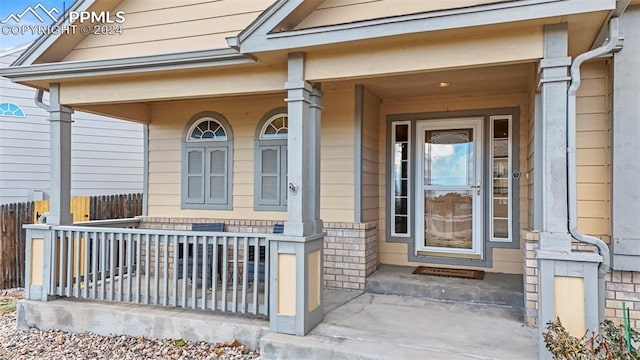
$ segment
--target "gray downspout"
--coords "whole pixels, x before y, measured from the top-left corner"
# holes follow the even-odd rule
[[[34,101],[37,106],[47,111],[48,113],[50,110],[50,106],[44,103],[43,100],[44,91],[40,89],[39,88],[36,92]],[[49,215],[49,212],[46,212],[42,214],[39,214],[38,219],[37,218],[38,223],[42,224],[46,223],[47,216]]]
[[[44,91],[39,89],[36,91],[35,100],[35,104],[39,107],[47,111],[51,110],[50,109],[49,105],[44,104],[43,99],[43,97]]]
[[[599,267],[598,275],[599,279],[599,319],[601,322],[604,318],[605,277],[610,268],[610,254],[608,246],[605,242],[595,237],[580,233],[577,228],[577,179],[576,156],[576,95],[581,82],[580,66],[586,61],[612,52],[621,40],[620,36],[619,19],[615,17],[609,20],[609,35],[608,40],[604,45],[584,53],[576,57],[571,66],[570,72],[571,80],[571,84],[568,90],[567,146],[568,186],[568,198],[569,230],[571,236],[580,242],[595,245],[598,249],[599,254],[602,256],[602,262]]]
[[[143,183],[142,206],[142,216],[148,216],[148,211],[147,209],[148,205],[149,165],[149,129],[148,124],[144,124],[143,127]]]

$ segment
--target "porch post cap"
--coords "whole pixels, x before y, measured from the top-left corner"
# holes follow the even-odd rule
[[[266,239],[269,241],[293,242],[302,243],[310,242],[320,240],[326,236],[325,232],[321,233],[307,236],[296,236],[278,235],[270,236]]]
[[[25,224],[21,227],[24,229],[37,230],[49,230],[53,228],[53,226],[52,225],[44,224]]]
[[[546,260],[572,261],[575,262],[593,262],[597,263],[602,262],[602,256],[598,254],[590,252],[563,252],[543,250],[536,250],[535,254],[537,259]]]

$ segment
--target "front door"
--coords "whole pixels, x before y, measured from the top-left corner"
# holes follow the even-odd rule
[[[417,126],[416,177],[417,191],[416,212],[417,216],[416,227],[416,255],[471,258],[476,259],[482,258],[482,164],[482,118],[465,118],[463,119],[433,120],[418,121]]]

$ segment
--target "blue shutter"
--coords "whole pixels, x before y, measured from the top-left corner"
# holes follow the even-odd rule
[[[204,188],[205,166],[204,161],[205,159],[204,148],[192,148],[187,150],[186,155],[186,161],[185,178],[186,186],[184,187],[186,194],[185,202],[191,204],[204,204],[205,193]]]
[[[277,145],[272,147],[261,147],[259,153],[259,185],[258,189],[259,193],[258,199],[259,205],[279,206],[281,203],[281,175],[280,177],[281,164],[280,149]]]
[[[281,164],[281,188],[282,190],[281,205],[285,207],[287,206],[288,198],[288,153],[287,147],[288,146],[284,145],[280,147]]]
[[[221,148],[209,148],[207,156],[207,188],[206,186],[207,200],[208,204],[224,205],[228,203],[227,182],[228,167],[227,156],[227,148],[219,147]]]

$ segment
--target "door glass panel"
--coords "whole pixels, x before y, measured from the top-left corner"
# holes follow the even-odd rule
[[[507,238],[509,234],[508,233],[508,219],[500,219],[494,218],[493,223],[493,237],[496,238]]]
[[[493,201],[493,213],[494,217],[505,218],[509,217],[508,216],[508,199],[500,199],[494,198]]]
[[[425,190],[425,237],[425,246],[430,247],[437,247],[463,249],[473,249],[473,221],[472,217],[473,201],[473,191],[441,191]]]
[[[425,140],[424,153],[425,185],[454,185],[463,186],[472,185],[474,173],[473,169],[474,163],[473,159],[474,155],[473,129],[452,129],[450,130],[430,130],[425,132]]]

